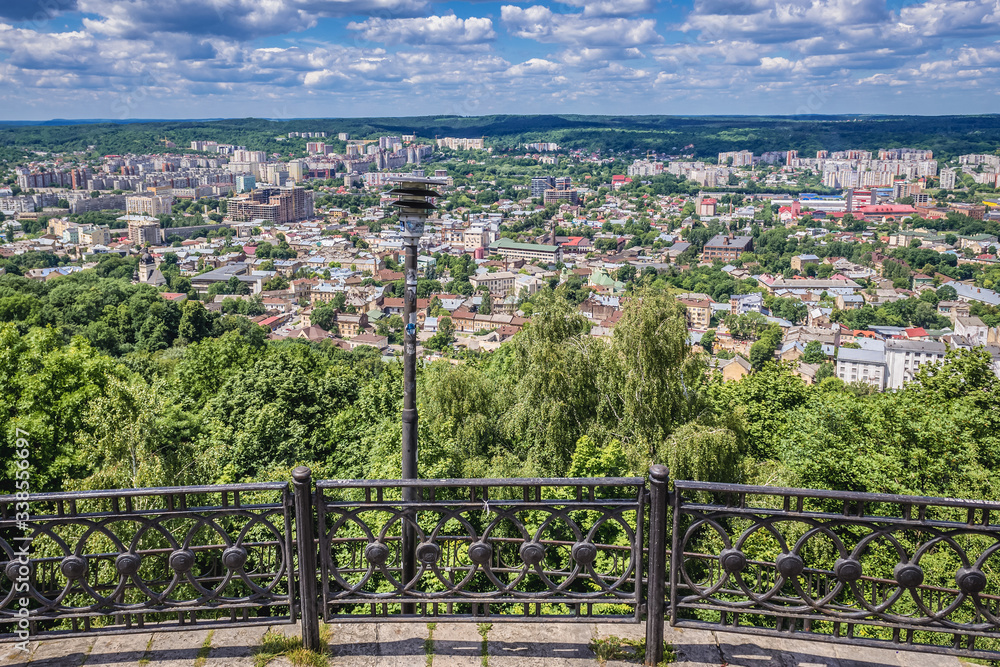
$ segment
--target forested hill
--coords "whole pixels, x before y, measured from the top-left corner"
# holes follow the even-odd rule
[[[270,120],[249,118],[209,121],[105,122],[68,125],[0,125],[0,147],[50,151],[91,150],[98,154],[118,154],[162,150],[164,137],[184,148],[193,140],[210,140],[247,146],[254,150],[289,151],[290,144],[275,139],[290,132],[326,131],[331,142],[339,132],[350,132],[352,137],[369,138],[384,134],[414,133],[426,139],[438,136],[487,137],[488,143],[502,150],[530,141],[553,141],[565,148],[610,151],[635,151],[680,152],[688,145],[697,157],[714,157],[718,152],[745,149],[755,152],[797,150],[805,156],[818,150],[867,149],[908,146],[932,149],[938,157],[951,157],[965,153],[994,152],[1000,140],[1000,115],[964,116],[722,116],[700,117],[662,116],[497,115],[472,117],[442,116],[375,118]]]

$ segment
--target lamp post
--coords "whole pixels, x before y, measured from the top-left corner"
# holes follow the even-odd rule
[[[404,271],[405,275],[404,308],[403,312],[404,328],[404,390],[402,416],[402,476],[403,480],[418,479],[416,384],[417,302],[417,249],[419,240],[423,234],[426,221],[435,207],[428,199],[440,195],[429,187],[442,183],[429,179],[401,177],[390,180],[396,185],[388,194],[399,198],[392,204],[399,209],[400,229],[405,251]],[[402,581],[405,585],[413,580],[416,574],[416,534],[414,522],[404,520],[402,536]],[[403,487],[403,502],[415,502],[418,498],[418,490],[414,487]],[[415,604],[403,604],[403,614],[415,614]]]

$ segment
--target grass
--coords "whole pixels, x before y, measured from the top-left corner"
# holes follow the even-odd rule
[[[214,634],[214,630],[210,630],[205,639],[196,656],[194,667],[203,667],[212,648],[212,644],[211,644]]]
[[[610,660],[622,661],[642,664],[644,660],[646,651],[646,639],[635,640],[612,636],[605,638],[594,638],[588,646],[594,653],[602,667]],[[674,661],[676,657],[673,646],[665,643],[663,660],[656,667],[665,667]]]
[[[140,659],[137,664],[141,666],[144,666],[149,664],[151,660],[153,639],[154,635],[151,635],[148,641],[143,655]]]
[[[304,648],[300,638],[286,636],[278,631],[269,629],[262,639],[261,646],[256,649],[254,656],[254,667],[264,667],[277,657],[284,657],[297,667],[328,667],[329,661],[326,651],[331,629],[326,625],[320,625],[320,634],[322,649],[318,652]]]
[[[481,642],[481,667],[488,667],[488,634],[492,628],[492,624],[488,623],[482,623],[477,625],[478,632],[482,639]]]
[[[434,645],[433,634],[437,624],[435,623],[427,623],[428,635],[427,639],[425,639],[424,644],[426,667],[432,667],[434,656]]]

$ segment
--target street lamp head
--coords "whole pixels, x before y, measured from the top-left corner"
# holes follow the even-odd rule
[[[398,198],[393,204],[399,210],[400,224],[400,232],[404,239],[416,240],[423,236],[426,220],[436,208],[428,199],[441,196],[430,187],[444,184],[439,181],[431,179],[400,177],[389,180],[396,185],[388,194]]]

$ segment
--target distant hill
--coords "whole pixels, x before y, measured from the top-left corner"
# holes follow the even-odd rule
[[[183,147],[194,139],[234,143],[258,150],[287,151],[289,145],[274,138],[295,131],[326,131],[333,142],[338,132],[350,132],[354,138],[372,138],[382,134],[414,133],[429,140],[437,136],[484,137],[501,151],[529,141],[555,141],[563,147],[606,151],[679,152],[689,144],[697,157],[711,157],[722,151],[746,149],[756,152],[795,150],[806,156],[818,150],[867,149],[908,146],[933,149],[940,158],[973,152],[995,152],[1000,144],[1000,115],[958,116],[888,116],[866,115],[820,116],[657,116],[499,115],[469,117],[446,115],[415,117],[295,119],[125,120],[0,121],[0,147],[33,150],[85,150],[91,145],[100,154],[152,151],[163,145],[159,141],[166,137]]]

